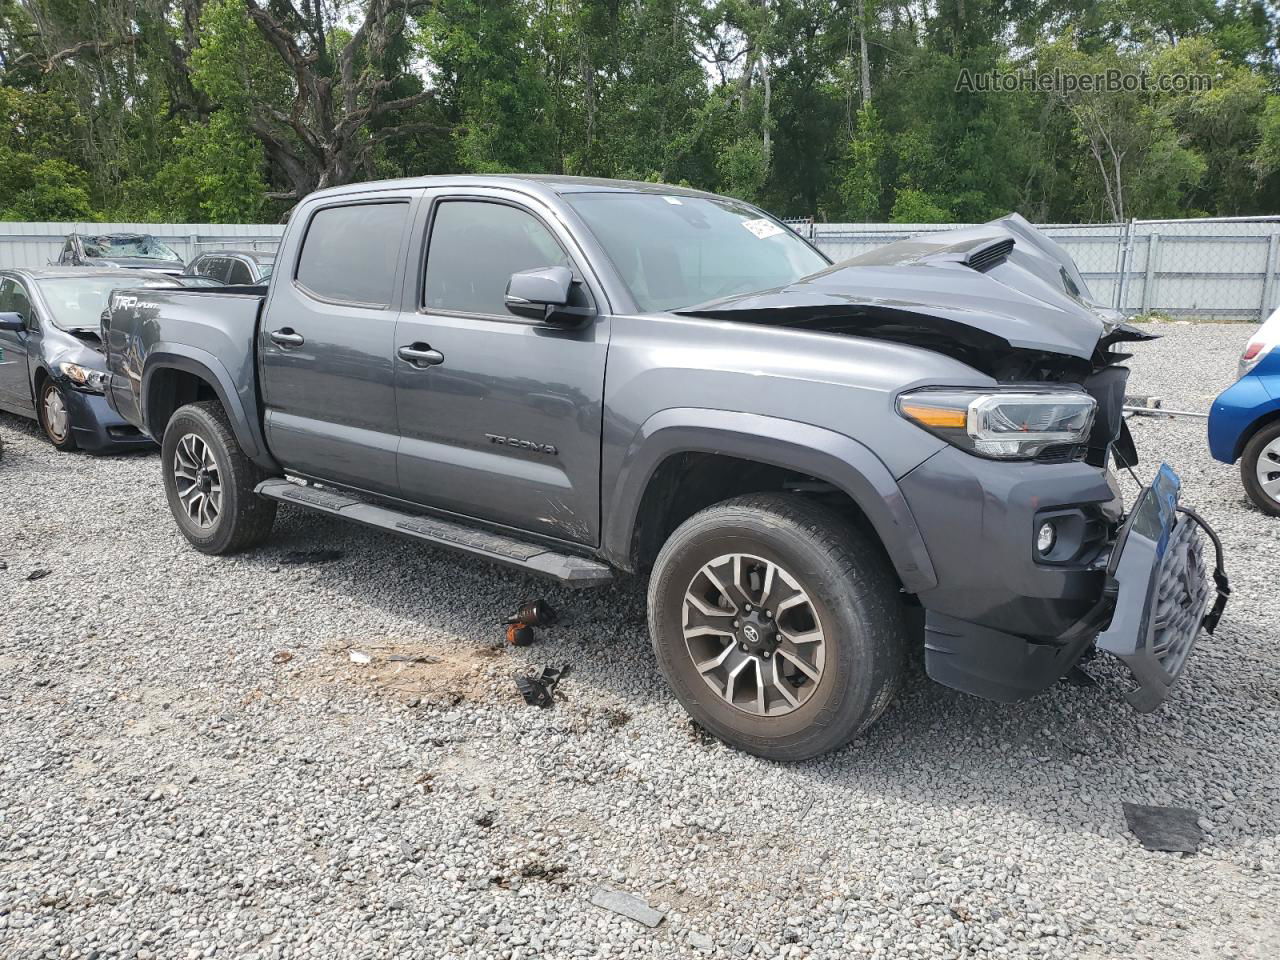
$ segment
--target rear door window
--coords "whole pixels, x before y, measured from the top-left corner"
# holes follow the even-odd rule
[[[243,261],[236,259],[229,260],[230,265],[228,277],[228,283],[235,285],[241,285],[250,284],[254,281],[248,266]]]
[[[220,282],[225,283],[227,279],[227,262],[225,258],[217,257],[207,257],[203,259],[200,271],[201,275],[207,276],[217,280]]]
[[[505,203],[465,200],[448,200],[438,204],[432,225],[425,280],[425,306],[430,309],[511,317],[505,306],[505,293],[512,273],[525,270],[555,266],[573,267],[562,247],[545,226],[529,212]]]
[[[311,296],[328,301],[384,307],[392,303],[398,262],[402,249],[402,236],[409,209],[408,202],[378,202],[321,208],[313,215],[305,235],[295,274],[296,282]]]

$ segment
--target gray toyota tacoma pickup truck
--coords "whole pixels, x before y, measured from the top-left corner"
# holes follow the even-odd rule
[[[1094,302],[1072,259],[1019,217],[896,243],[836,266],[776,219],[740,201],[672,186],[574,178],[457,176],[359,184],[313,193],[293,210],[269,288],[117,291],[103,320],[112,406],[162,443],[163,482],[176,524],[197,550],[221,555],[263,542],[280,502],[329,514],[580,586],[606,584],[620,572],[648,572],[649,627],[658,664],[679,700],[701,725],[730,744],[767,757],[798,760],[838,747],[870,725],[892,700],[913,647],[935,681],[991,699],[1014,702],[1049,687],[1095,647],[1122,659],[1133,673],[1132,704],[1147,711],[1162,702],[1202,628],[1213,629],[1227,590],[1220,563],[1205,558],[1212,533],[1178,503],[1178,477],[1163,465],[1127,509],[1110,465],[1137,461],[1121,414],[1127,373],[1119,345],[1149,338]]]

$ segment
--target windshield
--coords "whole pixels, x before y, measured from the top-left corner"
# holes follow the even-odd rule
[[[66,331],[78,329],[99,330],[100,317],[107,304],[111,291],[125,287],[134,288],[170,287],[176,284],[156,279],[140,280],[130,277],[97,276],[93,277],[63,277],[39,279],[35,281],[47,304],[54,325]]]
[[[128,236],[115,236],[85,237],[82,242],[86,256],[93,258],[105,258],[128,257],[162,260],[180,260],[179,256],[171,249],[151,235],[130,235]]]
[[[258,263],[260,282],[265,282],[272,274],[274,265],[273,261],[259,260]]]
[[[794,233],[745,204],[730,200],[646,193],[601,192],[572,194],[566,197],[603,246],[642,311],[662,311],[695,305],[732,294],[758,291],[784,285],[828,267],[828,262]]]

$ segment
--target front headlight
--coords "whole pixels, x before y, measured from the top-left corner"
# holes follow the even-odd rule
[[[61,372],[79,388],[89,392],[98,393],[105,393],[108,375],[104,372],[93,370],[71,362],[62,362],[58,364]]]
[[[988,392],[942,389],[927,389],[900,395],[897,408],[903,416],[932,433],[971,453],[990,458],[1016,460],[1034,459],[1051,451],[1068,460],[1082,452],[1094,420],[1096,404],[1091,395],[1073,390]]]

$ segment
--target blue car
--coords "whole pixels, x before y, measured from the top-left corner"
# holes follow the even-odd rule
[[[1250,498],[1265,513],[1280,516],[1280,348],[1280,308],[1264,323],[1245,347],[1239,362],[1237,381],[1217,397],[1211,409],[1208,427],[1210,451],[1214,458],[1225,463],[1240,461],[1243,484]]]

